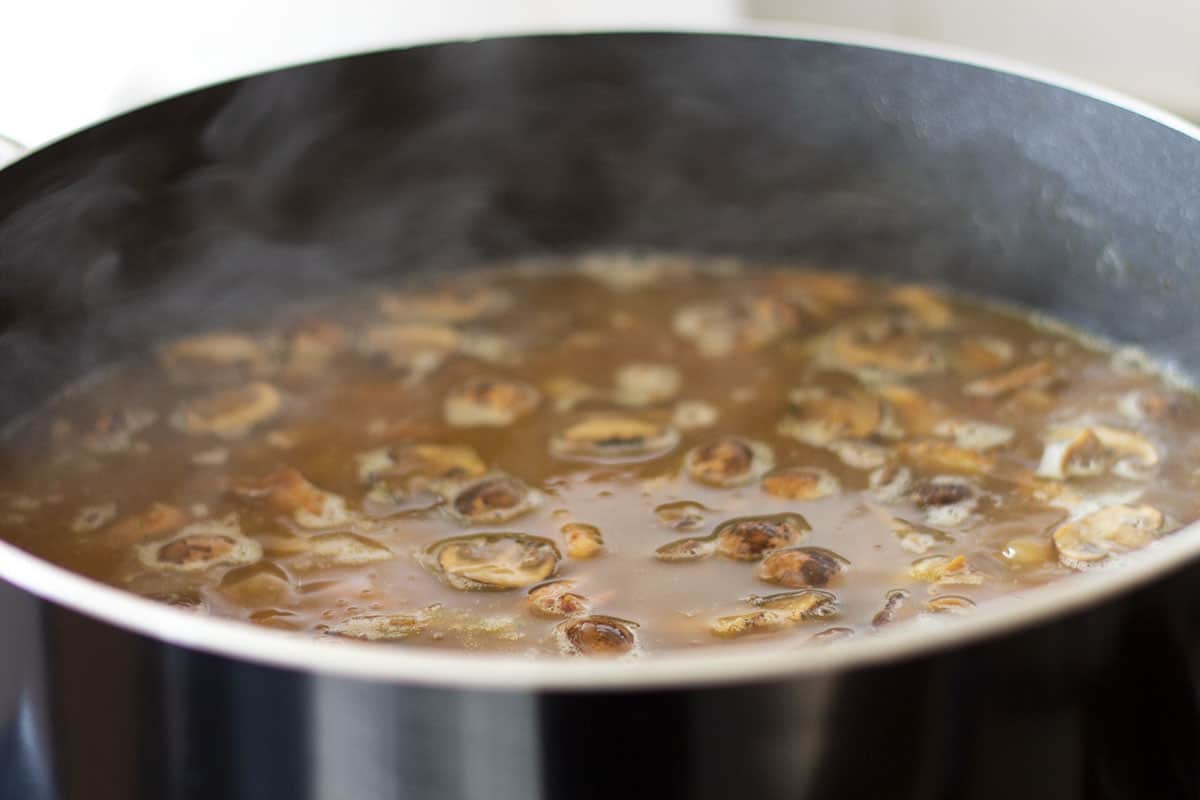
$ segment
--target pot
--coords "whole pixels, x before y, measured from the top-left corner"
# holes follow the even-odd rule
[[[1200,142],[1194,129],[1142,106],[1039,76],[881,44],[754,34],[533,35],[365,54],[266,73],[176,97],[103,123],[17,161],[0,173],[0,418],[12,422],[71,379],[166,337],[252,318],[265,304],[298,300],[399,271],[442,269],[523,255],[636,248],[831,265],[933,283],[1047,312],[1102,336],[1141,347],[1184,374],[1200,374]],[[0,618],[6,645],[0,664],[0,798],[49,798],[489,798],[727,797],[1054,798],[1188,797],[1200,793],[1200,530],[1180,532],[1122,566],[989,603],[961,622],[789,653],[679,652],[628,662],[529,660],[384,647],[328,647],[296,635],[186,614],[91,582],[0,542]]]

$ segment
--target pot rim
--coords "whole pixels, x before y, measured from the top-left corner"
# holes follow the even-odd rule
[[[75,574],[0,540],[0,578],[41,598],[93,618],[166,643],[263,665],[340,677],[431,686],[495,689],[607,691],[687,687],[802,677],[916,657],[1008,633],[1077,611],[1154,580],[1200,556],[1200,523],[1194,523],[1111,566],[988,601],[966,618],[921,620],[887,632],[848,639],[831,647],[763,648],[705,648],[611,661],[461,653],[318,638],[251,625],[237,620],[194,615]],[[519,38],[564,34],[601,35],[629,32],[732,35],[841,44],[949,61],[1014,75],[1081,94],[1132,112],[1191,137],[1200,144],[1200,128],[1140,100],[1046,69],[959,48],[887,35],[811,25],[753,23],[718,28],[686,30],[607,29],[598,31],[545,29],[521,34]],[[418,46],[514,36],[507,32],[501,36],[475,37],[424,43]]]

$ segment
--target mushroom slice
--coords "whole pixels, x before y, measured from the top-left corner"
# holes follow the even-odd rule
[[[218,588],[221,594],[244,608],[260,608],[279,604],[285,600],[292,591],[291,582],[286,572],[276,564],[268,561],[259,561],[253,564],[233,569],[223,575]]]
[[[1001,551],[1000,556],[1009,567],[1020,570],[1039,568],[1055,559],[1055,551],[1052,541],[1041,537],[1025,536],[1009,540]]]
[[[970,450],[984,451],[1008,444],[1013,438],[1016,432],[1011,427],[983,422],[957,419],[944,419],[933,426],[932,433],[937,436],[953,439],[956,446]]]
[[[117,545],[129,545],[141,542],[151,537],[162,535],[183,526],[188,519],[184,512],[174,506],[161,503],[154,503],[145,511],[122,519],[106,529],[103,534],[106,540]]]
[[[576,559],[584,559],[591,558],[597,555],[603,550],[604,542],[600,529],[593,525],[582,523],[568,523],[562,526],[561,531],[565,541],[566,553],[569,558]]]
[[[418,612],[369,615],[362,615],[348,618],[329,627],[327,632],[332,635],[371,641],[402,640],[423,633],[433,620],[429,610],[422,610]]]
[[[252,481],[241,481],[235,484],[233,491],[242,496],[263,501],[277,511],[288,514],[302,527],[316,529],[345,524],[351,517],[341,496],[322,490],[310,482],[295,468],[287,468]]]
[[[693,449],[685,456],[685,467],[693,479],[701,483],[722,488],[741,486],[755,481],[774,466],[774,458],[771,448],[764,443],[735,436],[724,436]]]
[[[301,571],[339,566],[359,566],[391,559],[395,556],[388,547],[372,539],[359,535],[339,532],[316,535],[302,540],[301,552],[289,566]]]
[[[235,566],[252,563],[261,559],[262,549],[259,543],[244,536],[233,517],[222,520],[209,520],[188,525],[169,539],[150,542],[136,548],[137,557],[144,565],[155,569],[184,572],[202,571],[218,565]]]
[[[569,412],[582,403],[597,398],[601,393],[593,387],[572,378],[559,376],[542,381],[542,389],[552,402],[554,409],[559,413]]]
[[[386,486],[391,492],[417,493],[448,482],[468,480],[482,476],[488,469],[474,449],[469,446],[415,443],[406,443],[391,447],[379,448],[356,455],[359,479],[364,483]]]
[[[73,532],[81,533],[94,531],[106,525],[116,517],[117,507],[115,502],[110,501],[105,503],[88,506],[81,508],[70,525]]]
[[[826,470],[814,467],[791,467],[778,470],[767,475],[761,480],[761,487],[768,495],[782,499],[797,500],[814,500],[841,493],[841,485],[837,478]]]
[[[954,539],[950,534],[933,527],[915,524],[907,520],[897,517],[892,517],[889,523],[890,529],[897,537],[902,548],[908,551],[919,555],[923,555],[936,546],[953,543]]]
[[[427,567],[453,588],[463,590],[508,590],[525,587],[546,580],[554,574],[561,556],[554,543],[545,538],[517,533],[487,533],[449,538],[435,543],[425,550]]]
[[[1094,476],[1109,472],[1129,479],[1143,479],[1148,476],[1148,471],[1159,463],[1159,455],[1154,445],[1141,435],[1127,430],[1097,425],[1098,426],[1060,428],[1050,432],[1046,440],[1040,464],[1036,473],[1038,477],[1061,480],[1076,476]]]
[[[502,313],[512,306],[512,297],[508,292],[497,287],[475,284],[448,287],[433,291],[407,293],[392,292],[382,295],[379,301],[379,308],[385,315],[401,321],[420,320],[454,324],[476,320]]]
[[[107,412],[99,414],[89,430],[83,433],[81,440],[83,447],[91,453],[102,455],[125,452],[133,446],[135,436],[155,423],[159,415],[152,410],[141,408],[129,408],[114,412]]]
[[[643,460],[661,456],[675,447],[678,442],[678,433],[670,427],[631,417],[615,416],[592,416],[570,426],[552,439],[550,447],[552,454],[561,458],[578,459],[602,463]]]
[[[939,440],[921,440],[913,442],[904,442],[900,444],[899,451],[902,458],[919,469],[930,471],[944,470],[952,473],[982,474],[988,472],[994,464],[993,457]]]
[[[272,356],[265,347],[250,336],[231,332],[211,332],[175,340],[159,350],[159,359],[173,380],[185,381],[225,379],[263,373],[269,365]]]
[[[449,425],[456,427],[502,427],[507,426],[532,413],[540,401],[540,394],[536,388],[522,382],[484,379],[474,379],[459,386],[448,394],[444,403],[444,418]]]
[[[1015,349],[1009,340],[988,336],[976,336],[966,338],[958,342],[953,351],[952,362],[958,372],[968,374],[993,373],[1008,365],[1015,356]]]
[[[757,296],[717,303],[703,304],[685,307],[676,312],[672,321],[673,331],[680,337],[691,342],[701,354],[707,357],[724,357],[736,352],[752,351],[776,339],[792,327],[796,321],[795,312],[783,302],[770,297]]]
[[[640,407],[658,405],[672,400],[677,396],[682,385],[682,375],[677,368],[666,364],[646,363],[633,363],[620,368],[615,374],[614,400],[621,405]]]
[[[504,475],[493,475],[465,485],[451,496],[445,510],[459,522],[470,524],[493,524],[508,521],[529,512],[541,504],[543,495],[516,478]]]
[[[770,516],[748,517],[727,521],[718,526],[713,535],[716,541],[716,553],[735,560],[756,561],[771,551],[797,544],[806,532],[811,531],[811,525],[801,516],[792,512]]]
[[[331,322],[318,319],[313,319],[296,326],[287,332],[285,374],[290,377],[301,378],[320,378],[332,360],[343,352],[349,346],[349,337],[342,327]]]
[[[530,612],[538,616],[556,618],[568,617],[586,614],[590,609],[590,603],[587,598],[574,592],[575,582],[570,580],[558,580],[533,587],[528,594],[528,601]]]
[[[837,599],[833,593],[817,589],[805,589],[798,591],[746,598],[746,602],[757,607],[755,611],[720,617],[711,622],[710,630],[714,635],[724,638],[733,638],[749,634],[774,632],[809,620],[831,616],[838,612]]]
[[[931,555],[914,561],[910,568],[910,575],[916,580],[928,583],[944,585],[974,585],[984,583],[985,576],[969,564],[964,556]]]
[[[885,400],[898,419],[899,426],[909,435],[928,435],[933,432],[939,421],[944,419],[950,414],[945,405],[910,387],[897,384],[886,384],[875,389],[876,394]]]
[[[872,618],[871,625],[878,628],[894,622],[910,596],[909,591],[902,589],[894,589],[887,592],[883,606]]]
[[[555,629],[555,634],[563,653],[571,655],[602,656],[612,657],[625,655],[633,652],[637,646],[637,641],[634,631],[638,626],[635,622],[602,615],[591,615],[563,621]]]
[[[862,438],[876,432],[884,422],[886,410],[880,399],[860,389],[852,388],[835,389],[821,386],[796,388],[789,393],[790,413],[778,424],[778,433],[813,446],[826,446],[843,438]]]
[[[889,503],[897,502],[908,494],[912,481],[912,473],[909,468],[893,464],[880,467],[872,471],[868,477],[868,483],[871,495],[882,502]]]
[[[956,595],[942,595],[927,600],[925,604],[926,611],[936,614],[960,615],[970,613],[977,606],[970,598]]]
[[[843,464],[854,469],[865,470],[873,470],[886,465],[891,457],[891,450],[887,447],[873,442],[854,439],[848,439],[833,442],[828,447],[839,459]]]
[[[240,387],[218,391],[185,404],[172,416],[172,424],[183,432],[194,435],[212,435],[224,438],[236,438],[244,435],[259,425],[275,416],[282,407],[282,396],[271,384],[263,382],[253,382]]]
[[[1115,505],[1060,524],[1051,535],[1061,564],[1070,568],[1079,570],[1094,566],[1114,555],[1142,548],[1148,545],[1163,532],[1165,521],[1163,513],[1150,505]]]
[[[971,381],[963,387],[963,392],[969,396],[984,398],[996,398],[1023,389],[1044,385],[1052,378],[1054,372],[1052,363],[1045,358],[1006,371]]]
[[[817,547],[800,547],[775,550],[767,554],[757,569],[757,577],[763,581],[791,588],[823,587],[846,571],[850,562],[842,556],[833,551]]]
[[[913,377],[941,372],[945,367],[945,358],[939,346],[890,316],[872,316],[842,324],[828,335],[819,355],[822,361],[834,368],[853,371],[861,377],[870,380]]]
[[[694,530],[704,526],[706,514],[713,513],[713,510],[695,501],[682,500],[662,504],[656,507],[654,511],[657,521],[666,526],[678,530]]]
[[[927,286],[914,284],[899,286],[887,293],[886,299],[890,304],[898,306],[910,314],[921,328],[930,331],[941,331],[951,328],[956,318],[951,307],[943,298],[940,293]]]
[[[912,493],[913,502],[925,512],[927,522],[931,525],[942,527],[954,527],[965,522],[978,505],[979,497],[977,490],[970,484],[960,477],[943,475],[934,477],[920,483],[915,487]]]
[[[683,562],[700,560],[711,556],[716,550],[717,542],[712,536],[680,539],[661,546],[655,550],[655,556],[658,560],[668,562]]]
[[[406,323],[373,326],[365,331],[358,346],[368,356],[380,358],[393,368],[404,370],[411,378],[419,378],[436,370],[444,360],[456,351],[461,345],[461,334],[451,326],[429,323]]]
[[[681,401],[675,407],[672,417],[672,423],[678,430],[688,430],[709,427],[715,423],[719,416],[717,409],[710,404],[700,401]]]
[[[812,272],[783,269],[770,276],[769,287],[787,302],[801,309],[807,314],[820,319],[827,319],[837,313],[859,305],[869,296],[869,288],[858,276],[825,272]]]
[[[816,633],[809,637],[809,641],[815,644],[827,644],[853,637],[857,633],[854,629],[846,627],[832,627]]]

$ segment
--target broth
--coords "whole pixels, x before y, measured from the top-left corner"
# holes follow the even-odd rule
[[[279,313],[256,328],[191,336],[87,379],[62,394],[0,442],[0,537],[85,576],[187,609],[307,633],[422,646],[522,653],[616,655],[701,646],[803,647],[869,633],[910,620],[968,613],[979,603],[1112,563],[1198,516],[1200,402],[1127,353],[1111,351],[1065,329],[919,286],[885,284],[841,273],[758,268],[672,257],[593,256],[567,264],[525,264],[378,287]]]

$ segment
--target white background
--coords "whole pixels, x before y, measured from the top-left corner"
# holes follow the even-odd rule
[[[257,70],[334,54],[430,40],[536,29],[639,27],[719,27],[737,22],[742,15],[836,24],[946,41],[1044,64],[1131,92],[1200,119],[1200,0],[608,0],[211,0],[183,3],[172,0],[0,0],[0,133],[34,146],[112,114],[169,94]]]

